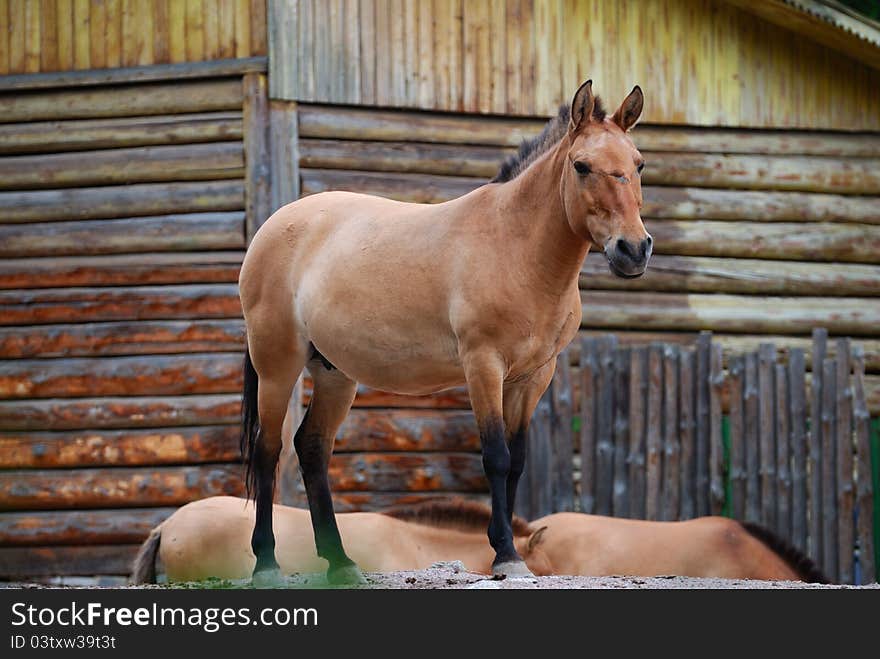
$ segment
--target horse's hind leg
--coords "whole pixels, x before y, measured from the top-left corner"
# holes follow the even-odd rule
[[[329,564],[327,575],[330,583],[365,583],[364,579],[358,568],[345,553],[335,518],[328,475],[328,469],[336,434],[350,408],[356,394],[356,384],[317,354],[307,364],[314,383],[312,397],[304,418],[294,437],[294,444],[298,457],[308,500],[318,556],[327,560]]]

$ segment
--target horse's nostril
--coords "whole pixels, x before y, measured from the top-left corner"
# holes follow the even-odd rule
[[[641,241],[640,246],[640,254],[642,258],[647,258],[648,253],[651,248],[652,241],[653,240],[649,237]]]
[[[623,255],[631,259],[635,258],[635,253],[630,244],[626,240],[622,239],[618,239],[616,247],[618,252]]]
[[[653,240],[652,236],[648,235],[646,236],[645,242],[647,243],[647,247],[650,248],[653,244]]]

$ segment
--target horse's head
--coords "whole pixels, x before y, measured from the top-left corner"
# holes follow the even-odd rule
[[[572,102],[566,144],[568,150],[561,183],[561,193],[568,221],[573,231],[604,251],[612,273],[625,278],[643,275],[652,252],[652,238],[647,232],[640,216],[642,197],[640,177],[645,161],[626,132],[639,120],[643,105],[642,91],[637,85],[610,118],[605,116],[592,92],[591,81],[587,81],[577,91]]]

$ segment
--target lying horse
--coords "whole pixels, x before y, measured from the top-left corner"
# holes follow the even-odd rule
[[[653,245],[640,217],[642,157],[626,132],[640,119],[644,96],[637,86],[609,118],[586,81],[537,139],[525,144],[493,181],[457,199],[438,204],[412,204],[347,192],[328,192],[305,197],[276,211],[256,233],[242,264],[239,287],[247,334],[244,374],[242,449],[247,466],[247,489],[257,506],[251,546],[256,557],[253,576],[256,586],[279,580],[271,506],[287,408],[299,374],[307,366],[314,383],[310,404],[294,437],[313,525],[317,554],[328,561],[328,578],[334,582],[363,581],[359,569],[345,552],[334,515],[328,472],[335,435],[350,408],[359,382],[380,390],[402,394],[423,395],[467,384],[480,435],[484,468],[489,484],[493,509],[488,528],[495,574],[529,574],[513,543],[512,514],[517,486],[525,460],[527,426],[538,400],[552,379],[557,356],[576,334],[582,315],[577,278],[590,247],[603,249],[613,274],[634,278],[644,273]]]
[[[762,528],[715,516],[680,522],[648,522],[572,513],[559,513],[528,523],[515,516],[511,519],[515,546],[535,574],[606,575],[652,576],[674,574],[686,576],[748,579],[826,581],[811,561]],[[459,500],[438,500],[376,513],[346,513],[337,515],[338,525],[346,535],[352,556],[365,570],[380,572],[424,569],[439,561],[461,560],[469,571],[490,574],[493,556],[483,533],[492,511],[482,504]],[[132,577],[134,583],[155,582],[157,558],[162,562],[168,581],[195,581],[209,578],[242,579],[251,574],[256,561],[248,541],[255,517],[254,508],[242,498],[211,497],[184,506],[152,531],[135,560]],[[326,562],[316,555],[308,511],[275,504],[273,514],[278,539],[277,556],[284,574],[323,571]]]

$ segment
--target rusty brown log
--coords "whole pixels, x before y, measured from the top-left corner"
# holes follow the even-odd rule
[[[343,190],[386,197],[402,201],[422,203],[438,203],[462,196],[487,182],[478,178],[402,173],[389,174],[377,172],[311,169],[303,168],[300,170],[301,182],[301,192],[303,196],[331,190]]]
[[[146,320],[184,318],[235,318],[241,315],[237,285],[229,284],[145,287],[78,288],[0,291],[0,315],[8,325],[25,325],[49,323],[109,321],[114,320]]]
[[[328,468],[333,492],[352,491],[458,491],[479,492],[487,488],[480,453],[408,453],[349,453],[334,455]]]
[[[62,430],[108,428],[141,428],[225,424],[238,424],[240,420],[240,394],[214,394],[197,396],[117,398],[57,399],[0,401],[0,430],[26,431],[31,430]]]
[[[334,455],[356,451],[409,451],[423,452],[436,451],[480,451],[480,442],[476,424],[472,413],[468,411],[413,409],[355,409],[350,411],[340,429],[334,447]]]
[[[73,576],[116,575],[128,575],[140,544],[129,545],[107,545],[50,547],[14,547],[0,548],[0,578],[17,581],[25,581],[40,578]]]
[[[18,432],[7,431],[0,433],[0,469],[47,469],[85,467],[119,467],[220,462],[240,460],[239,439],[240,430],[237,425],[110,430],[89,430]]]
[[[121,117],[240,110],[242,105],[242,87],[240,79],[230,78],[189,82],[150,83],[134,86],[125,85],[90,89],[68,89],[45,91],[29,91],[0,95],[0,123],[41,121],[89,118]]]
[[[165,284],[237,283],[240,266],[244,253],[240,251],[212,251],[208,252],[182,252],[66,257],[56,257],[51,259],[33,258],[0,259],[0,289],[102,286],[139,286]]]
[[[67,220],[79,220],[159,215],[173,213],[244,210],[244,183],[239,179],[214,181],[146,183],[131,185],[0,192],[0,223],[45,222]]]
[[[21,546],[56,546],[63,545],[129,544],[142,542],[153,528],[173,514],[175,508],[145,508],[137,509],[75,511],[48,511],[0,513],[0,547]]]
[[[227,250],[244,248],[244,215],[241,211],[220,213],[202,213],[81,221],[0,225],[0,258],[7,259],[33,257],[87,255],[194,250]]]
[[[470,409],[470,401],[466,387],[458,387],[423,396],[416,396],[391,393],[371,388],[359,383],[354,403],[354,407],[375,408],[435,408]],[[311,398],[313,383],[310,377],[304,375],[303,382],[303,405],[307,405]]]
[[[239,495],[244,493],[244,482],[241,464],[214,464],[208,465],[177,467],[80,469],[70,470],[36,470],[10,471],[0,485],[0,510],[14,511],[33,510],[160,506],[180,505],[204,497],[224,494]]]
[[[442,497],[452,497],[475,501],[488,505],[488,485],[476,492],[466,491],[437,493],[428,491],[424,492],[410,491],[386,492],[351,491],[333,491],[334,508],[337,513],[342,512],[379,511],[396,506],[413,504]],[[308,503],[303,495],[301,499],[297,502],[300,507],[305,507]]]
[[[240,319],[224,320],[132,321],[63,325],[44,325],[20,327],[0,327],[0,359],[102,356],[208,352],[235,352],[244,350],[244,322]]]

